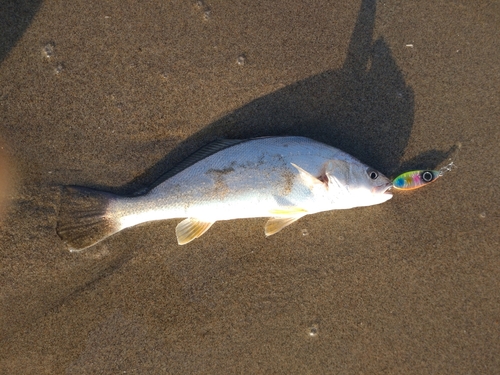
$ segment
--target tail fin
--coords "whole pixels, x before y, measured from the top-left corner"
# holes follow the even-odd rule
[[[116,196],[112,194],[86,188],[73,186],[68,186],[63,188],[58,221],[57,226],[57,232],[59,236],[67,245],[70,251],[78,251],[89,247],[97,243],[121,229],[116,217],[109,214],[108,209],[109,204]]]

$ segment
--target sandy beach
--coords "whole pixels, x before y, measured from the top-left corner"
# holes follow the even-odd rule
[[[500,174],[500,2],[487,1],[399,2],[395,0],[342,2],[202,1],[13,1],[0,1],[0,80],[0,374],[494,374],[500,372],[500,193],[498,178]],[[83,252],[70,253],[56,233],[61,185],[80,185],[127,195],[145,188],[201,146],[217,138],[239,139],[271,135],[303,135],[341,149],[391,177],[413,169],[436,169],[453,161],[457,167],[428,187],[398,194],[382,205],[309,215],[272,237],[264,237],[265,218],[217,222],[204,236],[184,246],[177,245],[174,220],[150,223],[128,229]]]

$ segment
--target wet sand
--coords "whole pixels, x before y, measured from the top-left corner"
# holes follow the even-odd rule
[[[169,373],[245,373],[314,374],[388,373],[493,374],[500,370],[499,134],[500,103],[500,6],[488,1],[425,2],[411,4],[389,1],[338,4],[322,0],[306,6],[301,2],[128,2],[113,0],[105,3],[33,1],[11,6],[0,18],[0,146],[1,164],[15,188],[7,193],[9,204],[0,225],[1,287],[0,374]],[[427,188],[400,194],[382,205],[308,216],[269,239],[263,233],[265,218],[216,223],[204,236],[183,247],[176,245],[174,220],[133,227],[82,253],[69,253],[55,232],[61,185],[84,185],[127,195],[144,187],[202,145],[218,137],[243,138],[267,135],[304,135],[340,148],[390,176],[415,168],[438,168],[453,160],[458,167]]]

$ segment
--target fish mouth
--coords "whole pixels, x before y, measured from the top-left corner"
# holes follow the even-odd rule
[[[388,182],[385,187],[384,194],[392,194],[392,190],[393,186],[392,180],[391,182]]]
[[[385,194],[391,194],[392,196],[392,191],[393,185],[392,181],[390,181],[385,185],[384,189],[386,189],[382,192]]]
[[[381,185],[373,189],[373,193],[378,194],[385,194],[392,195],[392,190],[393,184],[390,180],[388,183]]]

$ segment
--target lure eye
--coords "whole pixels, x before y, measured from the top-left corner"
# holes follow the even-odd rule
[[[423,181],[427,183],[432,181],[434,178],[432,172],[428,171],[424,171],[421,176]]]
[[[367,171],[367,172],[370,178],[373,180],[377,179],[379,175],[377,171],[370,169],[368,170]]]

